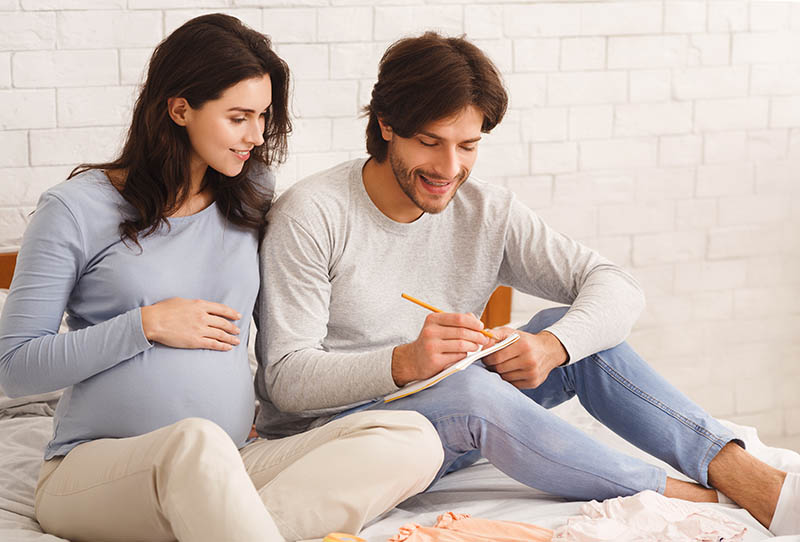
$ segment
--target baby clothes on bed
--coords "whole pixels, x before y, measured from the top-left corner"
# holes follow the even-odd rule
[[[582,515],[570,517],[566,525],[555,530],[553,542],[725,542],[741,541],[747,529],[744,525],[715,510],[701,504],[675,499],[671,499],[652,491],[644,491],[633,496],[610,499],[603,502],[592,501],[583,505],[581,509]]]
[[[551,542],[553,531],[535,525],[517,522],[493,520],[471,517],[467,514],[458,514],[449,512],[439,516],[436,523],[433,527],[424,527],[418,524],[410,523],[401,527],[398,534],[391,538],[388,542]]]

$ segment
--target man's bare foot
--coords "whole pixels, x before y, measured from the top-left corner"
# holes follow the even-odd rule
[[[665,497],[675,498],[693,502],[717,502],[717,492],[712,489],[708,489],[694,482],[688,482],[668,477],[666,483],[664,494]]]

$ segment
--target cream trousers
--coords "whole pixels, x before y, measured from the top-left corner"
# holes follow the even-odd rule
[[[227,434],[213,422],[193,417],[140,436],[121,439],[100,439],[77,446],[64,457],[44,462],[35,494],[36,516],[44,531],[75,541],[144,541],[235,542],[297,540],[319,538],[332,531],[357,533],[366,522],[427,487],[441,465],[443,453],[437,434],[425,417],[413,412],[376,411],[353,414],[302,434],[278,440],[260,439],[238,450]]]

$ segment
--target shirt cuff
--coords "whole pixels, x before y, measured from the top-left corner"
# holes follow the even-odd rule
[[[581,345],[571,337],[568,332],[563,329],[563,326],[559,326],[557,321],[556,323],[542,330],[552,334],[559,340],[566,351],[568,356],[568,360],[565,364],[571,364],[591,354],[592,353],[583,353],[581,350]]]
[[[131,309],[128,313],[131,334],[130,335],[133,339],[134,346],[137,350],[140,353],[154,346],[154,343],[148,340],[143,329],[141,312],[141,308]]]
[[[378,351],[376,355],[380,362],[379,366],[381,367],[379,386],[383,389],[388,390],[381,394],[383,395],[387,395],[401,389],[395,383],[392,374],[392,359],[395,346],[392,346]]]

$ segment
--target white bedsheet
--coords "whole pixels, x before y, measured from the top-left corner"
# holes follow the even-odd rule
[[[569,502],[523,486],[504,475],[491,465],[483,461],[468,468],[445,477],[426,493],[413,497],[368,526],[360,535],[370,542],[382,542],[396,533],[401,525],[410,521],[431,526],[439,514],[449,511],[468,513],[474,516],[527,522],[550,528],[556,528],[565,523],[566,518],[579,512],[581,502]],[[7,418],[0,412],[0,542],[55,542],[63,539],[43,533],[33,518],[33,492],[42,456],[42,451],[52,432],[52,417],[17,413],[17,417]],[[663,465],[629,445],[589,417],[575,400],[555,409],[560,415],[607,444]],[[800,471],[800,454],[769,448],[760,443],[753,429],[730,424],[744,439],[752,451],[771,462]],[[732,505],[708,505],[715,507],[748,526],[745,542],[757,542],[772,536],[746,512]],[[780,537],[773,541],[800,542],[800,537]],[[672,476],[679,475],[667,467]]]
[[[0,542],[56,542],[64,539],[43,533],[34,518],[33,493],[42,459],[44,446],[52,435],[52,418],[48,416],[32,416],[27,415],[11,418],[0,418]]]

